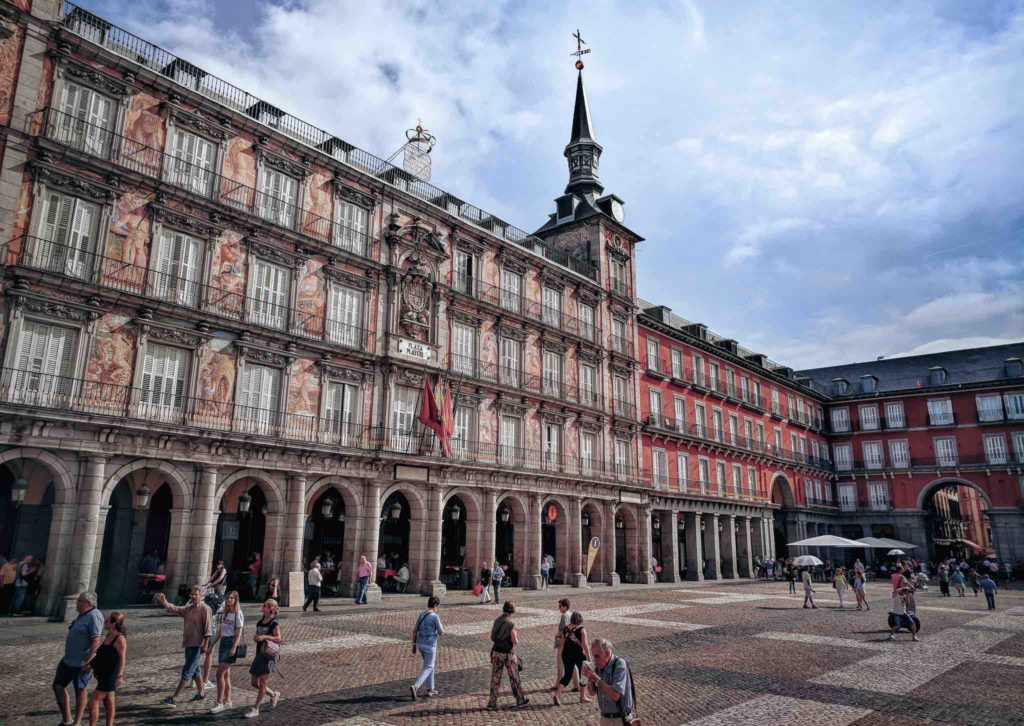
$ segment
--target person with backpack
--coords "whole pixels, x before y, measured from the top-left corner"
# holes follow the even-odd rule
[[[279,607],[275,600],[269,599],[263,603],[262,610],[263,617],[257,622],[254,640],[257,650],[250,669],[252,687],[258,689],[255,703],[250,711],[245,714],[245,718],[254,718],[260,715],[259,708],[265,695],[270,695],[270,709],[276,708],[281,692],[270,689],[267,684],[270,675],[277,670],[277,663],[280,656],[282,642],[280,624],[277,618]]]
[[[518,636],[512,616],[515,612],[515,605],[510,601],[506,601],[503,606],[503,612],[492,625],[491,634],[492,648],[490,653],[491,677],[487,710],[492,711],[497,710],[497,698],[504,672],[508,672],[510,688],[516,699],[516,708],[525,708],[529,702],[522,687],[519,674],[522,669],[522,660],[515,652],[515,648],[518,643]]]
[[[435,685],[435,670],[437,638],[444,634],[443,625],[436,611],[440,603],[440,598],[432,596],[428,599],[427,608],[419,617],[414,628],[413,635],[412,651],[414,655],[419,651],[423,661],[423,668],[414,685],[410,686],[410,690],[413,702],[417,700],[419,688],[429,679],[427,698],[437,696]]]
[[[590,656],[586,630],[583,626],[583,618],[580,612],[576,611],[571,613],[568,623],[561,628],[562,634],[562,646],[560,653],[562,667],[560,669],[562,674],[556,686],[553,699],[555,704],[561,706],[560,695],[573,679],[577,671]],[[587,688],[579,689],[579,703],[587,703],[591,700],[587,696]]]
[[[623,658],[614,655],[611,642],[603,638],[597,638],[591,645],[592,665],[589,661],[583,664],[583,674],[588,682],[588,691],[597,697],[601,726],[620,726],[637,723],[635,688],[629,666]]]
[[[491,581],[494,591],[494,598],[495,604],[501,604],[500,597],[500,587],[505,576],[505,572],[498,562],[499,561],[494,561],[491,573]]]

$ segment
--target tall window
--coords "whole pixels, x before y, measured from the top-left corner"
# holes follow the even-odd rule
[[[657,388],[651,387],[649,389],[649,412],[654,421],[654,424],[660,426],[663,413],[661,392]]]
[[[736,385],[735,387],[736,375],[734,369],[726,369],[726,384],[727,386],[726,391],[729,396],[735,396]]]
[[[716,462],[716,478],[717,492],[720,496],[724,496],[725,492],[727,476],[727,470],[725,462]]]
[[[78,333],[73,329],[47,323],[26,320],[23,325],[15,361],[17,372],[12,383],[12,390],[7,394],[12,400],[42,405],[67,405],[66,397],[72,393],[72,364]]]
[[[658,487],[667,487],[668,483],[668,463],[667,454],[664,449],[652,449],[653,484]]]
[[[1016,459],[1016,463],[1024,463],[1024,431],[1013,432],[1014,452]]]
[[[654,371],[660,371],[659,360],[659,344],[656,339],[648,337],[646,342],[647,346],[647,357],[646,364],[648,369]]]
[[[501,444],[500,461],[503,465],[512,466],[521,463],[521,431],[522,421],[518,417],[509,415],[501,415]]]
[[[873,405],[864,405],[859,407],[860,424],[861,430],[877,430],[879,427],[878,406]]]
[[[950,425],[954,422],[954,418],[951,399],[931,399],[927,401],[930,422],[932,426],[941,425]]]
[[[956,439],[953,437],[943,437],[934,439],[934,448],[938,465],[943,466],[955,466],[957,463],[957,454]]]
[[[325,396],[324,432],[332,443],[343,445],[359,441],[359,433],[357,429],[359,401],[359,387],[353,384],[339,381],[328,381],[326,385]]]
[[[773,433],[774,445],[776,453],[781,453],[783,446],[783,437],[781,429],[777,428],[773,428]]]
[[[869,482],[868,487],[869,505],[871,509],[878,511],[887,510],[889,507],[889,497],[888,484],[885,482]]]
[[[451,444],[453,455],[456,459],[467,459],[471,451],[472,442],[471,438],[474,430],[473,423],[473,409],[468,406],[457,406],[455,410],[454,422],[455,424]]]
[[[883,458],[882,442],[865,442],[863,445],[863,451],[865,468],[870,469],[881,469],[884,463]]]
[[[890,457],[891,465],[895,468],[906,468],[910,466],[909,449],[907,440],[891,440],[889,443]]]
[[[852,448],[850,444],[835,444],[833,447],[833,452],[836,470],[843,471],[851,470],[853,465],[852,456]]]
[[[904,408],[902,401],[894,401],[885,403],[886,421],[887,428],[901,428],[905,426],[906,422]]]
[[[39,244],[33,257],[33,266],[57,273],[81,279],[89,278],[91,271],[100,211],[98,206],[80,199],[55,192],[48,192],[41,230],[43,241]]]
[[[721,410],[717,409],[713,409],[712,415],[713,429],[713,437],[715,441],[722,441],[723,437],[723,414]]]
[[[582,473],[587,474],[593,473],[596,454],[596,435],[589,432],[581,432],[580,437],[580,460]]]
[[[764,444],[765,438],[765,430],[763,422],[758,422],[756,428],[756,442],[759,448]]]
[[[695,423],[697,436],[704,438],[707,434],[706,428],[707,424],[706,417],[706,409],[703,404],[695,403]]]
[[[834,432],[846,432],[850,430],[850,425],[849,410],[846,408],[832,408],[830,411],[832,430]]]
[[[630,407],[631,399],[628,379],[623,376],[614,375],[613,380],[614,411],[618,415],[630,415]]]
[[[169,421],[177,418],[183,409],[189,354],[187,350],[170,346],[148,343],[143,358],[143,370],[141,383],[140,400],[141,415],[146,418]]]
[[[777,414],[781,414],[781,409],[778,389],[772,388],[770,396],[771,400],[772,412]]]
[[[597,372],[595,367],[591,365],[581,364],[580,369],[580,390],[581,402],[585,405],[596,406],[599,399],[597,387]]]
[[[417,453],[416,424],[419,400],[419,391],[414,388],[403,386],[396,386],[392,411],[393,445],[397,451],[405,453]]]
[[[622,319],[612,317],[612,346],[615,351],[622,353],[629,353],[628,347],[629,343],[626,333],[626,323]]]
[[[615,460],[616,470],[618,474],[623,475],[630,473],[632,471],[630,451],[630,446],[628,440],[616,438],[614,443],[615,453]]]
[[[542,358],[543,372],[543,392],[547,395],[555,397],[562,397],[562,355],[554,351],[544,350]]]
[[[857,507],[857,492],[855,484],[844,484],[839,486],[839,506],[842,511],[856,511]]]
[[[742,437],[739,425],[739,419],[736,414],[730,413],[729,416],[729,441],[734,445],[743,445]]]
[[[984,422],[1001,421],[1003,417],[1002,410],[1002,401],[999,394],[977,395],[976,400],[979,421]]]
[[[561,462],[561,444],[562,428],[560,424],[554,423],[546,420],[543,425],[543,444],[544,462],[545,468],[554,469],[558,469]]]
[[[1019,421],[1024,420],[1024,392],[1013,392],[1004,394],[1004,402],[1007,419],[1011,421]]]
[[[295,220],[295,209],[298,183],[296,179],[271,168],[264,166],[262,171],[258,209],[261,217],[284,227],[293,228]]]
[[[705,493],[707,489],[707,484],[710,483],[710,463],[708,459],[704,458],[698,458],[698,473],[699,481],[701,484],[701,492]]]
[[[455,273],[454,286],[457,291],[467,295],[475,295],[477,288],[477,265],[476,258],[470,253],[463,250],[457,250],[455,254]]]
[[[500,372],[499,379],[502,385],[517,387],[521,384],[521,342],[512,338],[502,337],[500,348]]]
[[[362,309],[363,295],[360,291],[333,283],[330,288],[328,304],[328,318],[327,325],[328,339],[332,342],[354,348],[361,348],[363,344],[362,337]]]
[[[93,155],[106,158],[111,146],[114,103],[111,99],[87,87],[72,83],[67,83],[64,88],[60,109],[61,113],[54,132],[62,143],[72,146]]]
[[[523,280],[522,275],[508,269],[502,269],[501,274],[501,307],[507,310],[517,313],[522,313],[522,290]]]
[[[547,287],[543,287],[543,303],[542,318],[544,323],[560,328],[562,324],[562,293],[558,290]]]
[[[680,486],[684,488],[690,477],[688,456],[684,453],[677,453],[676,458],[676,466],[677,476],[680,481]]]
[[[757,493],[757,475],[756,468],[748,465],[747,472],[747,481],[749,494],[754,497]]]
[[[334,245],[357,254],[365,254],[367,246],[368,220],[368,210],[361,206],[348,202],[337,200],[335,208]]]
[[[250,321],[262,326],[280,329],[285,327],[288,309],[289,273],[287,269],[257,258],[253,263],[250,272],[249,286],[250,308],[248,317]]]
[[[199,240],[189,235],[165,228],[161,233],[153,282],[154,293],[157,298],[193,308],[198,304],[199,294],[202,244]]]
[[[986,435],[983,440],[987,463],[997,465],[1008,463],[1008,455],[1005,437],[1001,434],[996,435]]]
[[[693,363],[694,383],[700,386],[706,386],[705,368],[704,359],[697,355],[693,355]]]
[[[476,329],[468,325],[453,322],[452,335],[452,368],[455,373],[471,376],[476,376]]]
[[[246,364],[243,371],[239,388],[238,418],[244,429],[251,433],[270,435],[276,428],[280,397],[282,370],[265,366]]]
[[[678,380],[683,380],[683,352],[677,349],[672,349],[671,352],[672,377]]]
[[[732,478],[733,492],[734,496],[739,496],[742,491],[743,485],[743,477],[742,466],[738,464],[733,464],[732,469]]]
[[[627,294],[628,288],[626,273],[626,266],[621,260],[612,259],[610,263],[610,274],[612,290],[620,294]]]
[[[593,342],[596,331],[595,320],[595,310],[593,306],[581,302],[578,305],[578,313],[580,321],[580,329],[579,334],[584,338]]]
[[[721,386],[720,375],[720,368],[718,364],[714,362],[709,362],[708,367],[709,376],[710,380],[709,385],[716,390],[720,390]]]
[[[749,419],[744,419],[744,435],[746,440],[745,443],[746,446],[752,446],[753,442],[754,442],[752,421]]]
[[[182,129],[176,129],[173,138],[172,151],[173,159],[165,162],[170,183],[203,196],[211,196],[216,152],[216,147],[211,141]]]
[[[676,395],[673,400],[673,411],[676,428],[681,431],[685,429],[686,421],[686,417],[685,398]]]

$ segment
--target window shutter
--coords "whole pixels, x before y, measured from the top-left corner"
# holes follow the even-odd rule
[[[95,155],[104,156],[108,145],[108,139],[112,106],[111,100],[97,93],[91,93],[91,99],[89,109],[88,125],[86,135],[86,151]]]
[[[84,277],[88,268],[88,257],[91,251],[93,232],[97,216],[95,206],[80,200],[69,200],[74,202],[74,210],[71,220],[70,232],[67,239],[68,254],[65,266],[65,273],[77,277]]]
[[[194,304],[196,296],[196,282],[198,278],[200,245],[198,240],[188,235],[178,235],[181,239],[180,267],[178,273],[178,302],[187,305]]]

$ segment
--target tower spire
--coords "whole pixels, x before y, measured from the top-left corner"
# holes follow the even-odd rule
[[[569,182],[565,190],[566,194],[576,194],[580,196],[599,195],[603,190],[598,175],[598,166],[602,148],[593,137],[593,129],[588,102],[582,76],[583,63],[581,57],[591,51],[583,48],[584,42],[578,29],[573,36],[577,43],[577,50],[570,55],[578,57],[575,66],[578,71],[576,94],[570,141],[565,148],[564,154],[569,166]]]

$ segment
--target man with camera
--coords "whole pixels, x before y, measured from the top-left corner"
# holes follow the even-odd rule
[[[628,664],[620,657],[614,655],[611,642],[600,637],[591,643],[591,653],[594,663],[584,662],[583,673],[588,682],[588,690],[597,696],[597,701],[601,717],[600,722],[601,726],[622,726],[626,724],[633,726],[640,726],[640,722],[635,713],[636,707],[635,690]]]

